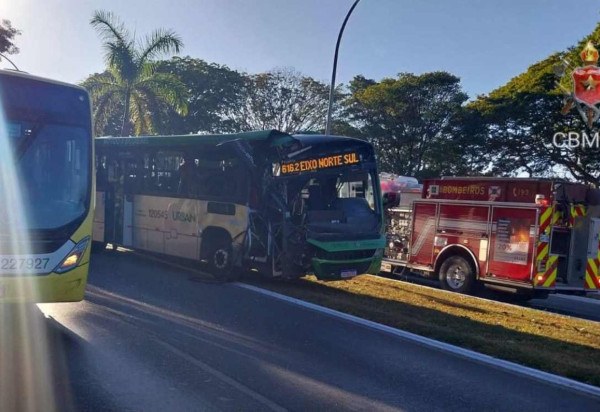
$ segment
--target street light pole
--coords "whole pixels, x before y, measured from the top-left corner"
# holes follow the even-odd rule
[[[7,60],[15,69],[16,71],[20,71],[16,65],[6,56],[5,55],[0,53],[0,61],[3,58]]]
[[[332,110],[334,95],[337,66],[338,53],[342,35],[348,20],[354,9],[360,0],[355,0],[353,4],[349,10],[344,20],[338,35],[335,51],[333,65],[332,76],[330,88],[329,100],[325,134],[328,135],[331,133],[331,122]]]

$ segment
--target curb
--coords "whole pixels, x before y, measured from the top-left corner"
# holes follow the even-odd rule
[[[473,351],[408,332],[331,309],[274,292],[251,285],[236,282],[231,284],[242,288],[292,304],[301,306],[307,309],[318,312],[364,326],[371,329],[386,333],[441,351],[465,358],[486,365],[532,378],[539,381],[581,392],[594,397],[600,397],[600,387],[598,387],[542,371]]]

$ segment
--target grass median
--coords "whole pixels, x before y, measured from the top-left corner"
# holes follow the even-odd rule
[[[595,385],[600,387],[600,323],[545,312],[453,293],[413,284],[366,275],[351,280],[330,282],[322,282],[310,277],[293,282],[251,281],[264,288],[417,334],[546,371]]]

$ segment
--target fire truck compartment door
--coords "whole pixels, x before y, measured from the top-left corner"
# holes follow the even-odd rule
[[[593,259],[597,257],[600,244],[600,218],[592,218],[590,221],[590,228],[588,241],[587,256],[588,259]]]
[[[487,277],[530,283],[533,275],[533,252],[535,243],[536,209],[503,207],[494,207],[492,213],[492,230],[490,246],[490,257]]]
[[[581,216],[574,219],[573,226],[571,230],[571,239],[567,262],[567,268],[566,273],[561,273],[560,264],[557,282],[563,281],[567,287],[584,287],[587,258],[594,235],[594,229],[593,225],[596,220],[588,216]]]
[[[410,255],[410,262],[422,265],[432,265],[433,261],[433,251],[436,225],[437,209],[436,204],[422,203],[417,201],[414,203],[413,220],[413,227],[411,236]]]

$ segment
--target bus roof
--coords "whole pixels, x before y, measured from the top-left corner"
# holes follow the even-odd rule
[[[306,145],[307,144],[313,144],[334,143],[345,142],[349,143],[351,142],[370,145],[367,141],[355,138],[349,137],[331,135],[311,134],[297,134],[293,137],[299,140]]]
[[[0,69],[0,76],[11,76],[16,77],[33,80],[37,81],[51,84],[78,89],[87,93],[86,89],[78,85],[73,84],[55,80],[42,77],[30,74],[26,72],[7,69]]]
[[[354,138],[325,135],[292,135],[276,130],[264,130],[231,134],[209,135],[197,135],[145,136],[115,137],[97,137],[96,142],[101,146],[123,145],[128,146],[148,145],[157,146],[191,146],[201,144],[217,145],[221,143],[238,140],[245,141],[251,143],[258,143],[265,142],[271,147],[289,144],[295,140],[301,143],[305,146],[332,143],[351,142],[369,145],[366,141]]]
[[[204,144],[217,145],[228,141],[241,140],[249,142],[268,142],[272,146],[276,146],[283,145],[292,141],[293,137],[286,133],[280,132],[276,130],[267,130],[263,131],[256,131],[231,134],[209,135],[200,135],[196,134],[184,135],[141,136],[119,137],[97,137],[95,141],[101,145],[128,145],[132,146],[145,145],[152,145],[161,146],[165,145],[174,146],[186,146]]]

